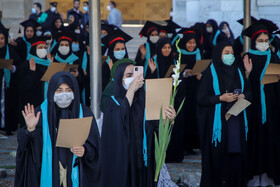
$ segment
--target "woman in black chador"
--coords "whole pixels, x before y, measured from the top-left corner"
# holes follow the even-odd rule
[[[90,109],[80,104],[80,96],[78,84],[76,78],[68,72],[58,72],[50,79],[47,98],[39,107],[34,110],[34,105],[27,104],[22,112],[26,122],[27,126],[18,131],[18,146],[16,162],[16,169],[15,186],[50,187],[48,186],[61,187],[69,187],[88,186],[86,187],[98,186],[99,170],[100,166],[99,161],[100,156],[99,153],[100,148],[99,143],[100,138],[99,133],[95,119]],[[73,147],[72,149],[56,147],[57,131],[60,119],[67,119],[88,117],[93,116],[90,132],[88,137],[84,145]]]
[[[204,72],[197,93],[198,105],[198,119],[200,138],[202,157],[202,171],[201,186],[204,187],[245,187],[247,182],[246,177],[246,150],[248,126],[246,109],[237,116],[231,116],[227,122],[225,116],[226,112],[230,109],[237,100],[243,98],[250,99],[250,93],[248,89],[246,77],[243,71],[239,68],[234,56],[234,54],[231,43],[222,42],[214,48],[213,55],[213,62],[208,69]]]

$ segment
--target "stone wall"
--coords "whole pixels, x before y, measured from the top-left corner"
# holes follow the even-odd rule
[[[23,27],[19,26],[19,23],[25,20],[29,17],[32,8],[33,2],[40,2],[44,8],[45,6],[45,0],[40,0],[36,1],[32,0],[0,0],[0,10],[3,12],[2,19],[3,24],[8,28],[10,28],[10,33],[12,33],[14,34],[14,38],[18,36],[18,29]],[[23,33],[23,28],[22,31]]]
[[[226,21],[230,23],[230,26],[236,38],[241,32],[243,27],[235,21],[243,17],[243,0],[181,0],[173,0],[173,20],[182,26],[187,27],[192,25],[196,22],[205,22],[211,18],[215,19],[218,23],[218,24],[223,21]],[[251,13],[254,17],[259,18],[264,18],[273,20],[275,22],[280,26],[280,0],[251,0]]]

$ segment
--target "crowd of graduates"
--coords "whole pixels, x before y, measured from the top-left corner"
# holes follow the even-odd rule
[[[57,10],[57,3],[51,2],[49,10],[42,12],[40,3],[34,3],[29,19],[20,23],[24,28],[23,35],[15,39],[9,37],[9,30],[0,22],[0,59],[13,60],[13,65],[0,70],[1,128],[9,135],[18,130],[18,139],[17,164],[15,186],[79,186],[125,187],[176,186],[171,180],[166,167],[163,167],[159,181],[154,183],[155,166],[154,145],[154,137],[158,130],[159,121],[145,119],[145,79],[155,79],[164,78],[171,65],[176,65],[181,54],[181,64],[186,66],[181,72],[179,85],[174,107],[170,106],[164,110],[168,118],[175,121],[171,139],[166,156],[166,163],[181,163],[186,155],[197,154],[197,150],[201,150],[202,160],[202,169],[201,186],[212,187],[270,186],[280,185],[280,81],[265,85],[261,83],[269,64],[280,64],[280,50],[279,28],[272,20],[251,18],[251,25],[235,38],[228,22],[222,22],[218,25],[215,20],[210,19],[205,23],[201,22],[189,27],[183,27],[170,20],[166,20],[164,24],[147,21],[139,33],[140,37],[148,38],[144,44],[140,44],[135,60],[129,59],[126,43],[134,39],[118,27],[102,21],[101,27],[102,67],[102,95],[100,108],[102,115],[101,120],[93,120],[89,136],[84,145],[68,149],[55,146],[59,119],[79,118],[93,116],[90,110],[90,60],[88,2],[83,3],[84,14],[79,10],[80,0],[74,0],[72,9],[67,12],[67,26]],[[49,82],[40,81],[51,63],[79,64],[78,68],[72,68],[70,72],[55,73]],[[231,116],[227,121],[224,116],[237,100],[249,100],[252,104],[237,116]],[[211,63],[207,69],[201,73],[191,73],[196,62],[204,59],[211,59]],[[243,54],[244,37],[248,37],[252,40],[248,53]],[[143,66],[143,75],[134,77],[134,66]],[[185,102],[179,114],[175,114],[185,97]],[[243,19],[239,19],[238,23],[243,24]]]

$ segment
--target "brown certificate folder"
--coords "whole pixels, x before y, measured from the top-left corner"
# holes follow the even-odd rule
[[[93,117],[84,117],[86,118],[70,119],[62,119],[60,120],[58,132],[56,144],[57,147],[71,148],[76,146],[80,146],[84,145],[84,144],[87,139],[89,135],[90,130]]]
[[[54,62],[50,64],[47,70],[41,79],[41,81],[49,81],[54,74],[61,71],[65,71],[70,72],[71,69],[74,68],[78,68],[78,65],[76,64],[70,65],[66,63],[56,63]]]
[[[205,70],[207,69],[207,68],[210,64],[212,60],[210,59],[207,59],[203,60],[198,60],[195,64],[192,70],[192,75],[194,75],[196,73],[201,73]]]
[[[13,59],[5,60],[7,59],[0,59],[0,69],[5,69],[9,67],[11,65],[13,65]]]
[[[173,72],[173,68],[175,68],[175,65],[170,65],[170,66],[165,76],[165,78],[170,78],[170,77]],[[180,69],[180,73],[185,69],[187,64],[181,64]]]
[[[146,120],[159,120],[160,118],[160,113],[162,107],[163,111],[165,108],[169,106],[171,93],[172,89],[172,85],[173,79],[171,78],[166,78],[162,79],[147,79],[146,82]],[[163,117],[165,120],[166,116],[163,112]]]

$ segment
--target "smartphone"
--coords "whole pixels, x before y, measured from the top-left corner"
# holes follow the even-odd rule
[[[240,95],[242,93],[242,89],[235,89],[233,92],[233,94],[237,94]]]
[[[142,75],[141,77],[143,78],[143,74],[144,70],[143,71],[143,66],[134,66],[134,77],[136,77],[140,75],[141,73]]]

